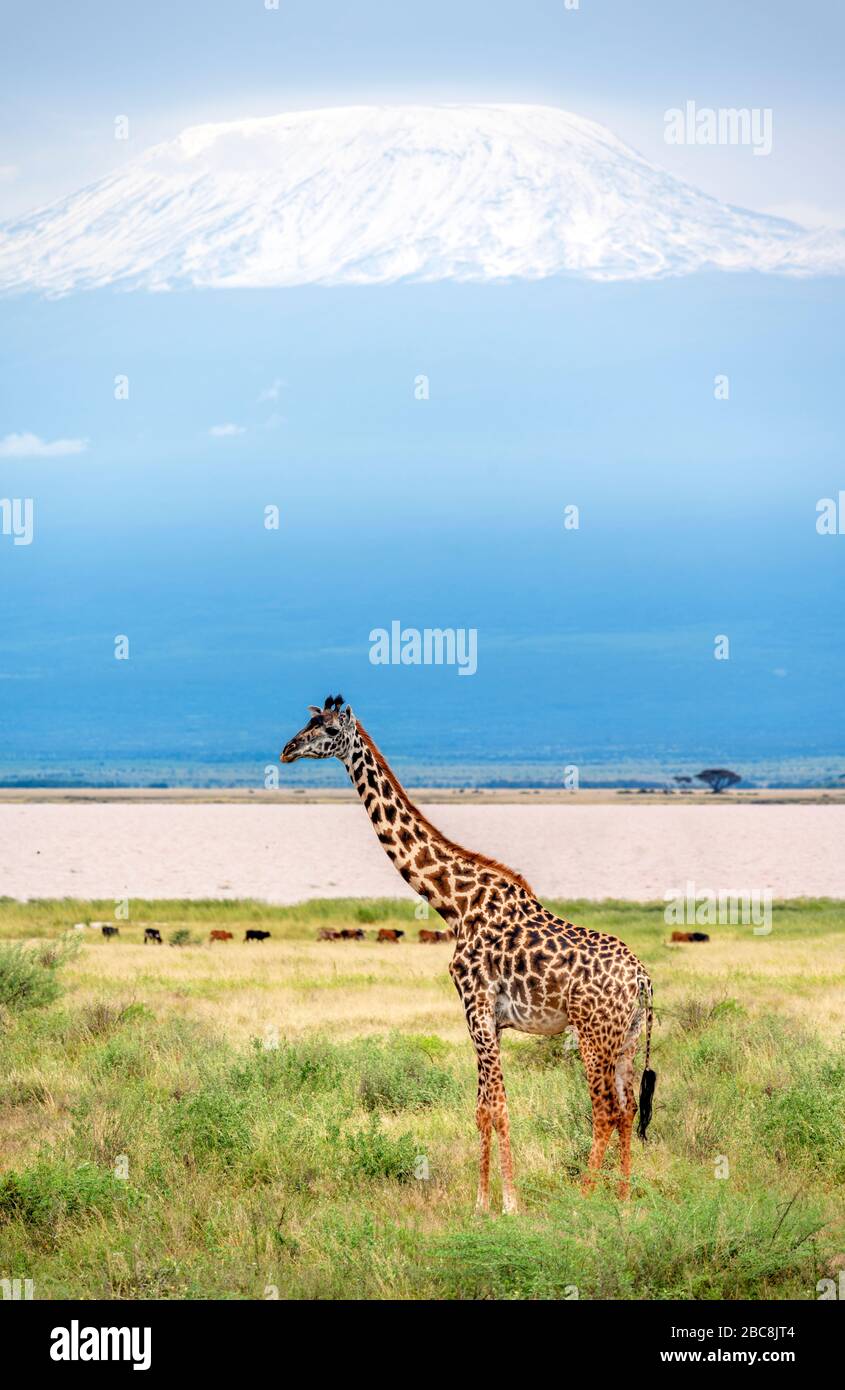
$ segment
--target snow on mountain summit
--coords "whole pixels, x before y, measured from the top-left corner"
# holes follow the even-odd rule
[[[841,273],[845,265],[845,237],[836,232],[807,232],[792,223],[727,206],[657,168],[592,121],[552,108],[527,104],[335,108],[189,128],[174,140],[155,146],[117,172],[23,218],[0,225],[0,292],[34,291],[53,295],[110,284],[156,290],[179,287],[264,287],[309,284],[367,284],[431,280],[482,281],[569,275],[605,280],[644,279],[714,269],[810,274]]]

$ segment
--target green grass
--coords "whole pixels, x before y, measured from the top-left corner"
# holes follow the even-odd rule
[[[750,941],[741,928],[701,950],[670,950],[660,908],[626,904],[569,906],[569,915],[623,935],[654,971],[660,1019],[653,1046],[658,1085],[650,1143],[635,1146],[633,1199],[617,1203],[611,1169],[591,1197],[577,1186],[590,1147],[589,1104],[579,1057],[564,1043],[506,1035],[504,1048],[521,1215],[476,1217],[475,1066],[469,1043],[452,1032],[455,1004],[448,979],[430,1028],[396,1030],[387,1018],[404,971],[440,984],[447,957],[440,948],[313,943],[316,925],[414,920],[404,904],[322,903],[272,910],[253,904],[142,904],[117,943],[90,938],[68,959],[59,939],[69,920],[106,919],[104,903],[0,905],[0,980],[35,979],[32,989],[12,987],[0,1017],[0,1129],[7,1140],[0,1178],[0,1276],[33,1278],[36,1298],[267,1298],[488,1299],[814,1299],[816,1283],[845,1248],[845,1054],[839,1024],[823,1027],[821,1001],[842,977],[845,907],[827,902],[776,907],[773,936]],[[304,962],[303,980],[314,979],[311,1023],[291,1031],[280,1003],[278,1037],[244,1037],[229,1023],[221,979],[239,992],[247,957],[264,987],[289,1000],[288,974]],[[262,920],[275,934],[265,947],[138,948],[143,920],[165,922],[173,931]],[[348,989],[352,1037],[330,1033],[322,1009]],[[211,1011],[200,1013],[203,979],[217,970]],[[421,980],[408,978],[411,1007]],[[159,976],[175,999],[158,994]]]
[[[426,926],[415,917],[416,902],[396,899],[359,899],[335,898],[313,900],[289,906],[273,905],[250,899],[225,900],[155,899],[129,901],[129,921],[116,920],[121,933],[159,921],[171,928],[194,928],[200,935],[211,926],[230,930],[239,925],[269,928],[282,939],[312,938],[320,926]],[[0,896],[0,937],[53,936],[81,921],[116,921],[114,899],[38,899],[25,902]],[[586,926],[597,926],[625,937],[626,929],[649,930],[656,944],[667,936],[663,902],[638,903],[616,900],[545,900],[547,906],[562,916]],[[824,931],[842,925],[842,906],[831,899],[795,899],[774,904],[774,925],[778,933],[805,935],[809,931]]]

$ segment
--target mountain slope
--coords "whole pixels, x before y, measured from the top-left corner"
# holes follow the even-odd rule
[[[467,106],[329,109],[188,129],[173,141],[153,147],[120,171],[20,220],[0,225],[0,293],[33,290],[54,294],[110,284],[158,290],[180,286],[247,287],[438,280],[477,281],[573,274],[600,280],[651,278],[711,268],[804,274],[840,273],[845,265],[845,238],[837,232],[807,232],[791,223],[729,207],[656,168],[599,125],[556,109],[536,106]]]

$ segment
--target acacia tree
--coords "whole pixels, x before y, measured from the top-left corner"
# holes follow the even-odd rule
[[[701,780],[709,785],[714,793],[720,793],[725,787],[737,785],[742,779],[740,775],[730,770],[721,768],[706,769],[695,775],[697,780]]]

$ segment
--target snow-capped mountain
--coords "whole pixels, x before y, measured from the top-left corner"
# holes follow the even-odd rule
[[[642,279],[713,269],[812,274],[841,273],[845,265],[845,237],[836,231],[808,232],[792,223],[727,206],[653,166],[603,127],[562,110],[530,104],[337,108],[188,128],[177,139],[151,148],[120,171],[22,219],[0,225],[0,292],[31,290],[52,294],[111,284],[157,290],[181,286],[252,287],[440,280],[479,281],[573,275],[603,280]]]

